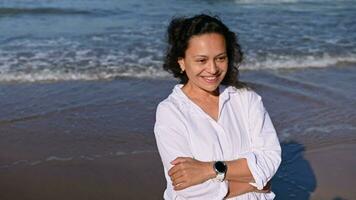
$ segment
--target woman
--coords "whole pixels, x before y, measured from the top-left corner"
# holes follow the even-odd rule
[[[238,80],[238,66],[242,59],[242,53],[235,35],[218,18],[203,14],[188,18],[175,18],[168,27],[168,48],[163,68],[181,80],[181,84],[176,85],[170,95],[158,105],[154,130],[157,144],[164,168],[167,185],[164,195],[164,199],[200,199],[204,200],[229,198],[234,199],[273,199],[275,195],[269,191],[269,181],[276,172],[281,161],[281,148],[272,122],[261,101],[261,97]]]

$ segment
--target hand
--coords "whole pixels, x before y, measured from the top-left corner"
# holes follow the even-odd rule
[[[196,160],[192,158],[186,157],[179,157],[174,160],[170,163],[175,166],[173,166],[168,172],[169,177],[170,176],[174,190],[182,190],[191,186],[199,184],[204,182],[211,178],[213,178],[215,174],[216,175],[213,169],[213,163],[211,162],[204,162]]]

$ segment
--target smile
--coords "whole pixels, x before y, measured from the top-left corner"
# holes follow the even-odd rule
[[[214,83],[218,81],[218,76],[205,76],[201,77],[207,82],[210,83]]]

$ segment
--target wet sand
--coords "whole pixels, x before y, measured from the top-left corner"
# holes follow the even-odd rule
[[[351,140],[351,143],[339,144],[329,144],[328,146],[321,148],[305,148],[303,144],[294,143],[282,144],[283,156],[283,161],[278,171],[273,180],[272,189],[277,195],[276,199],[285,200],[283,199],[310,200],[350,200],[356,198],[356,193],[353,187],[355,182],[356,173],[354,167],[356,164],[356,159],[354,155],[356,148],[356,142]]]
[[[0,85],[0,200],[85,199],[162,199],[165,183],[162,166],[155,144],[153,133],[154,114],[157,103],[168,95],[175,82],[171,80],[122,79],[109,81],[42,83],[15,84]],[[262,95],[266,107],[269,112],[277,130],[283,148],[283,161],[273,181],[273,190],[277,195],[277,200],[296,199],[328,200],[356,199],[356,195],[354,191],[356,158],[354,154],[356,147],[356,110],[352,109],[356,106],[356,93],[354,87],[356,77],[356,67],[336,67],[325,69],[259,71],[244,73],[242,78],[252,83],[257,92]]]
[[[32,166],[19,166],[0,170],[0,200],[30,200],[49,199],[56,200],[66,199],[70,200],[85,199],[89,200],[104,199],[161,199],[165,186],[165,181],[163,175],[163,170],[159,156],[157,152],[150,152],[106,157],[93,160],[86,160],[64,161],[55,160]],[[277,195],[277,199],[294,199],[327,200],[356,199],[356,193],[353,187],[355,182],[356,173],[354,169],[356,165],[356,159],[353,154],[356,150],[356,143],[351,144],[331,146],[320,149],[301,152],[301,158],[293,160],[293,167],[281,166],[280,171],[274,179],[273,188]],[[297,153],[285,155],[289,157],[296,157]]]
[[[64,161],[51,161],[33,166],[20,166],[7,169],[2,169],[0,173],[0,200],[38,200],[42,199],[61,200],[65,199],[70,200],[76,200],[81,199],[92,200],[105,199],[109,200],[120,199],[162,199],[164,187],[163,169],[160,164],[160,159],[157,153],[142,153],[138,154],[115,156],[97,159],[92,161],[88,160]]]
[[[354,187],[355,184],[356,172],[355,168],[356,164],[356,158],[355,154],[356,150],[356,144],[354,140],[354,143],[331,146],[320,149],[307,151],[305,154],[306,159],[310,164],[315,174],[317,185],[316,190],[311,194],[312,199],[331,199],[335,200],[340,199],[347,199],[349,200],[356,199],[356,191]]]

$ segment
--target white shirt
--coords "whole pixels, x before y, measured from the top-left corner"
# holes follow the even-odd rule
[[[227,181],[220,182],[209,180],[201,184],[192,186],[180,191],[173,190],[172,183],[168,174],[168,170],[173,166],[169,163],[177,157],[190,157],[202,161],[227,161],[242,158],[246,158],[250,170],[256,183],[251,183],[259,189],[263,188],[276,172],[281,162],[281,149],[276,132],[269,116],[264,107],[260,96],[251,90],[220,86],[219,105],[219,113],[217,122],[186,96],[181,89],[182,85],[176,85],[171,94],[158,105],[156,113],[156,121],[154,131],[159,152],[163,163],[165,176],[167,181],[167,187],[164,193],[164,199],[168,200],[179,199],[209,200],[213,199],[220,200],[224,198],[228,191],[228,186]],[[275,196],[273,192],[267,193],[259,193],[251,192],[230,199],[237,200],[247,200],[260,199],[265,200],[273,199]]]

